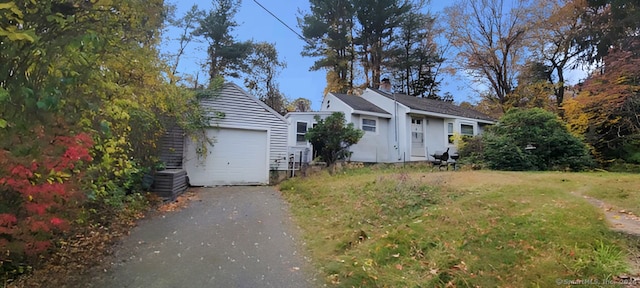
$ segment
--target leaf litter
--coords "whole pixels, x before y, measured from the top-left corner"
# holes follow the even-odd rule
[[[77,287],[81,285],[89,285],[92,275],[107,271],[111,264],[107,259],[114,253],[117,243],[125,236],[129,235],[132,228],[136,226],[136,221],[146,216],[142,213],[136,213],[133,219],[126,217],[120,217],[114,220],[109,227],[98,225],[89,226],[66,239],[57,241],[57,250],[46,259],[43,259],[43,265],[33,270],[33,274],[27,275],[6,284],[5,288],[42,287]],[[192,201],[201,201],[195,192],[187,191],[176,198],[175,201],[152,204],[150,212],[156,211],[162,213],[175,212],[187,208]]]

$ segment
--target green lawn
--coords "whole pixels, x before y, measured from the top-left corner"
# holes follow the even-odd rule
[[[527,173],[484,171],[431,172],[431,168],[416,166],[403,168],[362,168],[331,176],[327,174],[289,180],[279,186],[289,203],[297,223],[303,228],[309,252],[329,286],[344,287],[487,287],[558,287],[556,282],[589,279],[604,281],[629,271],[628,258],[629,251],[636,251],[638,242],[608,230],[602,213],[577,194],[590,195],[640,214],[640,176],[629,174],[599,173]]]

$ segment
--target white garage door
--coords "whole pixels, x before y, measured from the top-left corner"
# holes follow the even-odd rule
[[[196,146],[188,139],[184,165],[191,185],[198,186],[237,185],[268,184],[268,142],[267,131],[220,128],[207,129],[207,135],[215,139],[214,147],[210,147],[206,158],[198,157],[196,153]]]

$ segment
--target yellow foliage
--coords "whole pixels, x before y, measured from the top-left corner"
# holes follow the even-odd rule
[[[567,123],[570,131],[575,134],[580,135],[584,134],[588,128],[589,122],[589,117],[587,114],[583,113],[584,105],[575,99],[571,98],[564,101],[563,107],[565,112],[565,120]]]

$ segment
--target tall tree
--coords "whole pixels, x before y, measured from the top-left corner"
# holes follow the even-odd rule
[[[302,56],[319,57],[310,70],[326,69],[327,73],[327,86],[324,92],[352,93],[354,84],[354,61],[355,57],[353,40],[354,18],[354,8],[350,0],[327,1],[319,0],[310,0],[310,14],[304,15],[298,19],[303,35],[308,41],[302,52]]]
[[[514,90],[511,96],[506,103],[507,107],[514,107],[531,108],[533,107],[542,108],[546,110],[556,112],[558,111],[554,95],[554,88],[556,88],[550,81],[550,75],[553,71],[551,67],[540,62],[529,60],[521,68],[517,77],[518,86]]]
[[[440,99],[437,94],[440,82],[436,79],[441,64],[444,60],[439,54],[438,47],[435,41],[436,32],[434,26],[435,18],[429,14],[421,12],[425,5],[424,0],[413,4],[412,10],[402,16],[402,20],[398,28],[398,32],[395,36],[393,50],[394,54],[388,63],[389,68],[394,76],[394,88],[398,92],[410,95],[436,99]]]
[[[205,17],[204,11],[199,10],[197,5],[193,5],[189,11],[179,18],[175,18],[176,5],[168,5],[168,17],[167,21],[169,26],[181,29],[177,39],[169,39],[170,41],[174,40],[178,41],[178,50],[168,55],[172,79],[171,78],[172,83],[176,82],[177,71],[181,58],[184,54],[188,45],[194,40],[194,33],[198,27],[198,23]]]
[[[623,159],[640,164],[640,119],[638,111],[640,111],[640,52],[640,40],[636,40],[624,48],[617,48],[610,50],[604,58],[604,74],[597,70],[583,83],[579,85],[579,94],[575,97],[566,101],[566,118],[573,131],[584,136],[585,140],[594,147],[600,159],[604,164],[614,159]]]
[[[251,52],[245,60],[247,65],[251,68],[249,73],[245,73],[244,83],[246,87],[263,102],[276,111],[282,114],[286,113],[287,102],[286,99],[279,90],[276,78],[280,69],[286,67],[286,64],[278,58],[278,54],[274,44],[263,42],[261,43],[252,43],[251,48]]]
[[[516,85],[516,78],[519,68],[523,64],[526,48],[523,41],[528,30],[527,13],[527,2],[524,0],[512,2],[512,7],[506,7],[503,0],[460,0],[454,5],[445,9],[452,45],[459,50],[458,61],[460,68],[470,72],[472,77],[486,84],[493,92],[490,99],[504,110],[506,109],[505,104]]]
[[[609,52],[611,47],[631,46],[629,41],[633,42],[639,37],[640,27],[640,3],[637,1],[621,0],[583,0],[587,2],[587,7],[582,14],[580,20],[584,24],[575,43],[581,53],[581,60],[589,64],[599,63]]]
[[[564,98],[566,87],[565,71],[576,67],[576,62],[578,55],[583,52],[576,48],[574,44],[579,33],[582,29],[583,23],[579,17],[585,13],[585,1],[577,0],[546,0],[542,1],[538,1],[532,10],[532,15],[530,39],[533,53],[536,59],[548,66],[550,70],[546,79],[552,88],[557,108],[561,108]],[[558,109],[558,112],[562,113],[563,109]]]
[[[236,78],[240,76],[239,71],[246,71],[248,68],[244,60],[251,50],[251,42],[240,42],[236,41],[231,33],[238,24],[233,19],[241,2],[238,0],[213,0],[212,3],[213,8],[199,22],[199,28],[195,31],[195,35],[204,37],[209,44],[207,50],[210,81],[219,76],[227,76]]]
[[[399,27],[404,15],[410,11],[412,6],[407,0],[381,0],[377,1],[361,0],[353,0],[356,13],[356,18],[360,26],[355,42],[360,48],[359,52],[361,61],[364,69],[366,87],[378,88],[380,85],[383,65],[391,56],[391,42],[393,34],[393,29]]]

